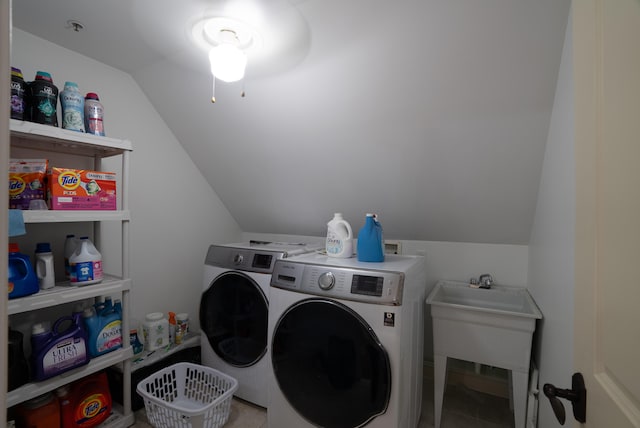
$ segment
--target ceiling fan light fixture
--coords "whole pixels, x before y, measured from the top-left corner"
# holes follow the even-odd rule
[[[211,72],[214,77],[225,82],[235,82],[244,78],[247,61],[246,54],[237,47],[230,43],[223,43],[210,50],[209,57],[211,68]]]

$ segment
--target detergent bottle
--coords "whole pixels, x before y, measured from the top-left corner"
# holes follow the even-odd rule
[[[20,252],[18,244],[10,242],[8,252],[8,298],[11,299],[25,296],[33,294],[39,291],[38,279],[31,263],[29,256]]]
[[[353,233],[350,225],[343,217],[342,213],[335,213],[333,219],[327,223],[326,251],[327,256],[339,258],[348,258],[352,257],[353,251]]]
[[[31,342],[32,346],[32,355],[33,377],[38,381],[44,380],[85,364],[89,363],[89,355],[87,351],[87,337],[86,333],[79,323],[79,317],[65,316],[57,320],[50,330],[47,323],[37,323],[32,326]],[[61,331],[61,327],[66,323],[70,324],[67,328]]]
[[[63,415],[68,425],[63,425],[62,428],[91,428],[100,424],[106,420],[111,413],[112,407],[112,400],[110,392],[106,373],[102,371],[83,378],[71,383],[68,394],[63,395],[68,401],[68,408],[63,409]]]
[[[369,262],[380,262],[384,261],[384,242],[382,228],[379,222],[376,214],[367,213],[365,223],[359,232],[357,244],[357,257],[358,261]]]
[[[98,312],[92,307],[85,308],[82,316],[88,337],[89,348],[89,355],[93,358],[122,347],[122,318],[120,313],[110,305],[110,299],[105,299],[107,303],[103,309]]]

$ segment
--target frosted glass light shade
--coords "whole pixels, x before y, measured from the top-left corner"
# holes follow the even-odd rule
[[[212,74],[218,79],[227,82],[234,82],[240,80],[244,77],[247,60],[245,53],[235,46],[228,43],[223,43],[210,50],[209,56]]]

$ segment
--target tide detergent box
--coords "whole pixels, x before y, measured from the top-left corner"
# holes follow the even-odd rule
[[[46,195],[46,178],[48,163],[47,159],[10,159],[9,166],[9,208],[27,210],[31,200],[41,199],[44,200]]]
[[[52,210],[116,210],[116,174],[111,172],[99,172],[66,168],[52,167],[49,179],[49,187],[50,205]]]

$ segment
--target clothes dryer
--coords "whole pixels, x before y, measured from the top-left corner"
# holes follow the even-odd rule
[[[270,369],[267,334],[270,280],[275,261],[322,248],[322,243],[282,243],[258,241],[210,246],[205,259],[203,281],[203,292],[201,296],[199,312],[201,331],[201,356],[202,364],[219,370],[237,379],[239,384],[235,396],[266,408],[268,395],[267,380]]]
[[[383,263],[358,262],[355,258],[337,259],[318,254],[306,254],[292,259],[276,261],[271,282],[269,318],[269,336],[271,340],[271,372],[268,424],[271,428],[293,427],[300,428],[320,427],[331,428],[415,428],[420,418],[422,395],[423,339],[424,300],[426,289],[426,270],[424,257],[386,255]]]

